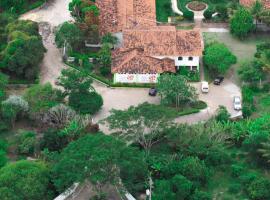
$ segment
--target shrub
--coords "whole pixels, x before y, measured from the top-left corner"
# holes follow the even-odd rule
[[[215,117],[215,118],[218,122],[225,123],[229,121],[230,117],[230,115],[226,108],[227,107],[221,106],[219,106],[218,112],[216,116]]]
[[[5,151],[7,151],[8,145],[8,143],[4,140],[0,139],[0,150]]]
[[[110,74],[111,70],[109,67],[104,67],[104,66],[100,68],[100,71],[101,75],[106,76]]]
[[[46,149],[48,149],[50,151],[59,151],[63,149],[68,143],[67,138],[59,135],[57,130],[53,129],[48,129],[48,130],[44,132],[43,136],[40,142],[40,146],[41,150]]]
[[[243,109],[242,107],[243,117],[245,117],[246,118],[252,115],[252,114],[255,110],[256,109],[254,103],[254,93],[249,87],[245,86],[243,87],[242,88],[242,93]]]
[[[177,199],[187,199],[191,194],[193,185],[191,181],[190,181],[185,177],[181,175],[177,175],[173,177],[171,181],[172,185],[172,189],[175,194],[176,192]]]
[[[203,14],[205,19],[210,20],[208,19],[212,19],[212,16],[214,13],[212,10],[208,9],[206,10],[205,10]]]
[[[0,150],[0,168],[2,168],[7,162],[8,161],[6,152],[2,150]]]
[[[204,58],[204,62],[208,69],[212,71],[214,75],[215,74],[225,74],[230,67],[237,62],[237,59],[235,55],[233,55],[229,48],[224,44],[222,43],[214,42],[206,47],[205,50],[203,60]]]
[[[19,139],[18,152],[21,154],[32,155],[34,153],[36,141],[36,134],[34,132],[26,131],[24,133],[23,131],[19,137]]]
[[[243,185],[247,186],[253,181],[257,179],[258,175],[256,173],[250,172],[245,174],[244,174],[239,177],[240,180],[242,184],[245,184]]]
[[[233,177],[240,177],[243,173],[245,170],[243,166],[236,164],[235,164],[231,166],[231,173]]]
[[[228,11],[227,6],[223,4],[220,4],[216,6],[216,9],[219,14],[219,16],[220,16],[222,20],[228,19]]]
[[[189,20],[194,20],[194,13],[192,11],[185,9],[183,12],[183,17]]]
[[[233,183],[229,185],[228,192],[235,194],[239,193],[241,190],[241,184],[237,183]]]
[[[194,182],[195,185],[204,185],[208,182],[210,175],[210,171],[205,164],[204,161],[199,160],[199,158],[195,157],[187,157],[179,163],[179,169],[180,173],[186,177],[190,180]]]
[[[212,200],[211,194],[208,193],[203,191],[195,190],[195,193],[193,194],[191,199],[194,200]]]
[[[253,200],[257,200],[270,199],[270,189],[269,191],[270,185],[270,181],[264,178],[261,178],[253,180],[247,188],[247,193],[249,197]]]
[[[69,97],[69,105],[76,111],[82,114],[94,114],[101,108],[103,104],[103,100],[101,96],[98,93],[94,92],[72,92]]]

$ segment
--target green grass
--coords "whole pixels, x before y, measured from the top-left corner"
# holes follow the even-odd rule
[[[172,107],[171,107],[163,105],[153,105],[155,108],[160,110],[160,114],[161,113],[166,116],[166,118],[170,119],[174,119],[181,116],[192,114],[200,112],[200,110],[204,109],[208,106],[207,105],[206,103],[202,101],[199,101],[195,103],[190,105],[181,105],[183,106],[178,108]]]
[[[228,47],[237,58],[237,63],[231,67],[226,76],[230,78],[231,77],[233,77],[234,81],[239,84],[240,82],[237,72],[239,66],[245,62],[250,61],[254,58],[254,54],[256,53],[256,45],[266,40],[269,40],[269,35],[267,34],[261,34],[257,33],[256,35],[252,35],[248,38],[244,40],[240,40],[234,37],[229,33],[203,33],[204,40],[205,44],[210,43],[215,41],[223,43]],[[205,72],[205,76],[209,78],[210,77],[208,74],[207,69]]]

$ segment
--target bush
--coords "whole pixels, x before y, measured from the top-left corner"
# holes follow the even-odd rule
[[[40,146],[41,150],[48,149],[50,151],[59,151],[63,149],[68,143],[67,138],[59,135],[57,130],[53,129],[49,129],[45,132],[44,132],[43,136],[40,142]]]
[[[183,17],[189,20],[194,20],[194,13],[192,11],[185,9],[183,12]]]
[[[190,180],[194,182],[195,185],[205,185],[208,181],[210,177],[210,171],[205,164],[204,161],[199,160],[199,158],[195,157],[187,157],[179,163],[179,169],[180,173],[186,177]]]
[[[36,134],[33,132],[28,131],[21,133],[21,135],[19,136],[19,140],[18,151],[20,154],[32,155],[34,153],[36,141]]]
[[[194,200],[212,200],[211,194],[209,194],[209,193],[197,190],[196,190],[194,194],[193,194],[191,199]]]
[[[177,175],[173,177],[171,181],[172,185],[172,189],[175,194],[176,192],[177,199],[187,199],[191,194],[193,186],[192,182],[190,181],[185,177],[181,175]]]
[[[244,174],[239,177],[240,180],[242,184],[245,184],[243,185],[247,186],[253,181],[257,179],[258,175],[256,173],[250,172],[245,174]]]
[[[94,92],[72,92],[69,96],[69,105],[76,111],[82,114],[94,114],[101,108],[103,104],[103,100],[101,96],[98,93]]]
[[[237,164],[235,164],[231,166],[231,173],[233,177],[240,177],[243,173],[245,170],[246,169],[242,166]]]
[[[224,44],[222,43],[215,42],[211,44],[206,46],[203,59],[205,64],[206,65],[208,70],[212,72],[213,76],[215,74],[225,74],[230,67],[237,62],[237,60],[236,56],[232,54],[231,50]]]
[[[253,200],[263,200],[270,199],[270,189],[269,191],[270,185],[270,181],[264,178],[261,178],[253,180],[247,188],[247,193],[249,197]]]
[[[241,184],[237,183],[233,183],[229,185],[228,192],[235,194],[239,193],[241,190]]]
[[[8,145],[8,143],[4,140],[0,139],[0,150],[5,151],[7,151]]]
[[[212,16],[214,13],[212,10],[208,9],[206,10],[205,10],[203,14],[205,19],[210,20],[208,19],[212,19]]]
[[[243,114],[243,117],[248,118],[246,117],[250,117],[255,110],[256,109],[254,103],[254,93],[249,87],[245,86],[243,87],[242,88],[242,98],[243,106],[242,110]]]
[[[216,6],[216,9],[219,14],[220,18],[223,20],[229,19],[228,18],[228,10],[226,5],[224,4],[220,4]]]
[[[218,122],[225,123],[229,121],[230,117],[230,115],[226,108],[227,107],[221,106],[219,106],[218,112],[216,116],[215,117],[215,118]]]
[[[5,151],[1,150],[0,151],[0,168],[1,168],[6,164],[8,160],[7,157],[7,153]]]
[[[111,69],[108,67],[104,67],[104,66],[100,68],[100,71],[101,75],[106,76],[110,74],[111,73]]]

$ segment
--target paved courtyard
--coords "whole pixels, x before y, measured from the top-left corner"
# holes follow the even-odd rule
[[[199,95],[199,99],[204,101],[208,104],[208,108],[203,110],[199,113],[193,114],[187,116],[183,116],[176,119],[176,123],[187,123],[191,124],[206,120],[210,118],[215,115],[219,105],[224,105],[232,116],[237,116],[243,113],[233,110],[233,96],[241,96],[240,88],[229,80],[227,78],[220,86],[216,86],[210,83],[210,89],[208,94],[202,94],[200,91],[200,83],[195,83],[191,85],[197,88]],[[134,88],[109,88],[96,82],[95,81],[94,86],[96,88],[97,92],[101,94],[104,100],[104,104],[102,108],[94,117],[94,122],[98,122],[103,119],[110,115],[110,109],[117,109],[122,110],[126,109],[131,106],[135,106],[145,102],[156,104],[160,104],[160,97],[150,97],[148,94],[148,89]],[[101,124],[101,130],[108,133],[108,129]]]

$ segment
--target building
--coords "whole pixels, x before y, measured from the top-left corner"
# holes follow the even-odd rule
[[[114,81],[117,82],[127,83],[134,82],[143,83],[152,82],[156,82],[159,75],[166,72],[174,73],[182,67],[186,67],[190,70],[199,70],[200,57],[202,56],[202,51],[203,47],[200,30],[178,30],[173,26],[158,26],[156,27],[151,27],[148,29],[127,29],[123,31],[123,40],[122,47],[116,50],[113,54],[112,72],[114,75]]]
[[[114,83],[156,83],[159,75],[166,72],[175,73],[182,67],[186,67],[190,70],[199,70],[200,57],[202,56],[203,46],[202,37],[200,32],[198,29],[190,30],[178,30],[173,26],[158,26],[156,20],[156,9],[155,0],[95,0],[100,9],[101,31],[101,35],[109,32],[117,34],[121,33],[121,46],[112,52],[112,66],[111,71],[114,76]]]
[[[240,0],[240,4],[246,7],[252,7],[252,5],[257,1],[255,0]],[[262,4],[263,5],[265,9],[270,9],[270,0],[261,0]]]
[[[143,28],[149,27],[156,26],[156,7],[155,0],[96,0],[96,4],[100,11],[100,26],[100,30],[101,34],[109,32],[113,33],[122,32],[124,29],[129,28],[139,27]]]

